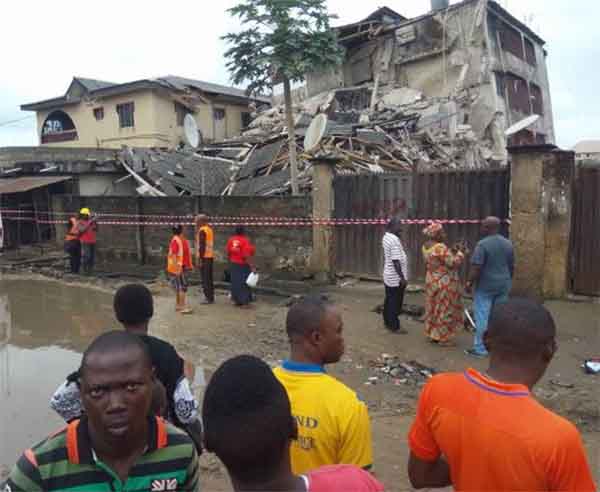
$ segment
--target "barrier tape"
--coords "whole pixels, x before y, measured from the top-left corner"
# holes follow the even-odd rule
[[[233,221],[211,221],[211,225],[217,227],[233,227],[242,225],[249,227],[299,227],[326,226],[353,226],[357,225],[376,226],[386,225],[389,219],[298,219],[287,221],[281,219],[273,220],[264,216],[260,221],[247,221],[240,217]],[[195,226],[195,222],[167,221],[109,221],[97,220],[98,225],[113,226],[158,226],[171,227],[176,225]],[[456,225],[479,224],[483,221],[479,219],[401,219],[400,223],[404,225],[428,225],[435,221],[445,225]],[[55,224],[65,225],[65,220],[46,220],[33,217],[19,217],[3,215],[3,220],[7,221],[36,222],[40,224],[57,225]],[[510,224],[510,219],[504,222]]]

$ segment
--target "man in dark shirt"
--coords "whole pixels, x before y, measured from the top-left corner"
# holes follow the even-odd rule
[[[119,289],[114,298],[114,309],[117,320],[123,325],[126,331],[140,337],[148,347],[157,378],[165,388],[167,400],[167,418],[179,427],[185,429],[194,440],[200,450],[202,433],[198,410],[199,406],[191,390],[189,382],[185,374],[185,362],[179,355],[172,345],[158,338],[148,335],[148,324],[154,313],[152,293],[144,286],[139,284],[130,284]],[[80,375],[76,372],[69,376],[63,385],[56,391],[51,400],[51,407],[68,422],[81,416],[83,410],[79,388],[76,382]]]
[[[482,224],[482,234],[484,238],[477,244],[471,260],[471,269],[467,286],[467,291],[475,287],[474,300],[474,306],[476,326],[476,330],[473,348],[466,351],[470,355],[477,357],[484,357],[488,355],[483,340],[492,308],[497,304],[507,301],[512,285],[512,280],[514,272],[514,251],[512,243],[499,233],[501,221],[496,217],[487,217]]]

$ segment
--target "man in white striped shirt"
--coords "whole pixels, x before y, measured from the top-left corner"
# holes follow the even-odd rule
[[[384,255],[384,265],[383,278],[385,286],[385,299],[383,316],[385,327],[394,333],[407,334],[408,332],[400,326],[399,316],[401,311],[408,277],[408,265],[407,256],[399,237],[401,226],[400,218],[392,218],[388,223],[386,227],[386,232],[382,240],[382,244]]]

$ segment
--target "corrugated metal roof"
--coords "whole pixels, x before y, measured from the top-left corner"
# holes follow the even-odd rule
[[[38,188],[72,179],[70,176],[59,176],[51,177],[48,176],[44,177],[30,177],[8,178],[0,178],[0,194],[8,194],[26,192]]]
[[[110,82],[87,78],[75,77],[75,80],[79,81],[89,92],[117,85],[117,84]]]
[[[155,79],[158,83],[165,82],[171,85],[178,90],[185,90],[186,87],[191,87],[208,93],[212,93],[248,99],[253,99],[261,101],[270,102],[270,99],[259,96],[247,96],[245,90],[233,87],[227,86],[176,76],[169,75]]]

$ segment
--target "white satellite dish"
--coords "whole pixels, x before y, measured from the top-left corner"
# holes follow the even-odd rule
[[[505,136],[509,137],[527,128],[535,123],[540,119],[540,115],[534,114],[522,120],[521,120],[510,127],[505,131]]]
[[[314,117],[309,126],[306,132],[304,143],[304,148],[305,152],[311,152],[316,149],[319,145],[325,133],[327,127],[328,121],[328,117],[324,114],[319,114]]]
[[[199,146],[200,142],[198,127],[196,122],[193,116],[189,113],[184,116],[184,134],[186,142],[189,146],[195,149]]]

